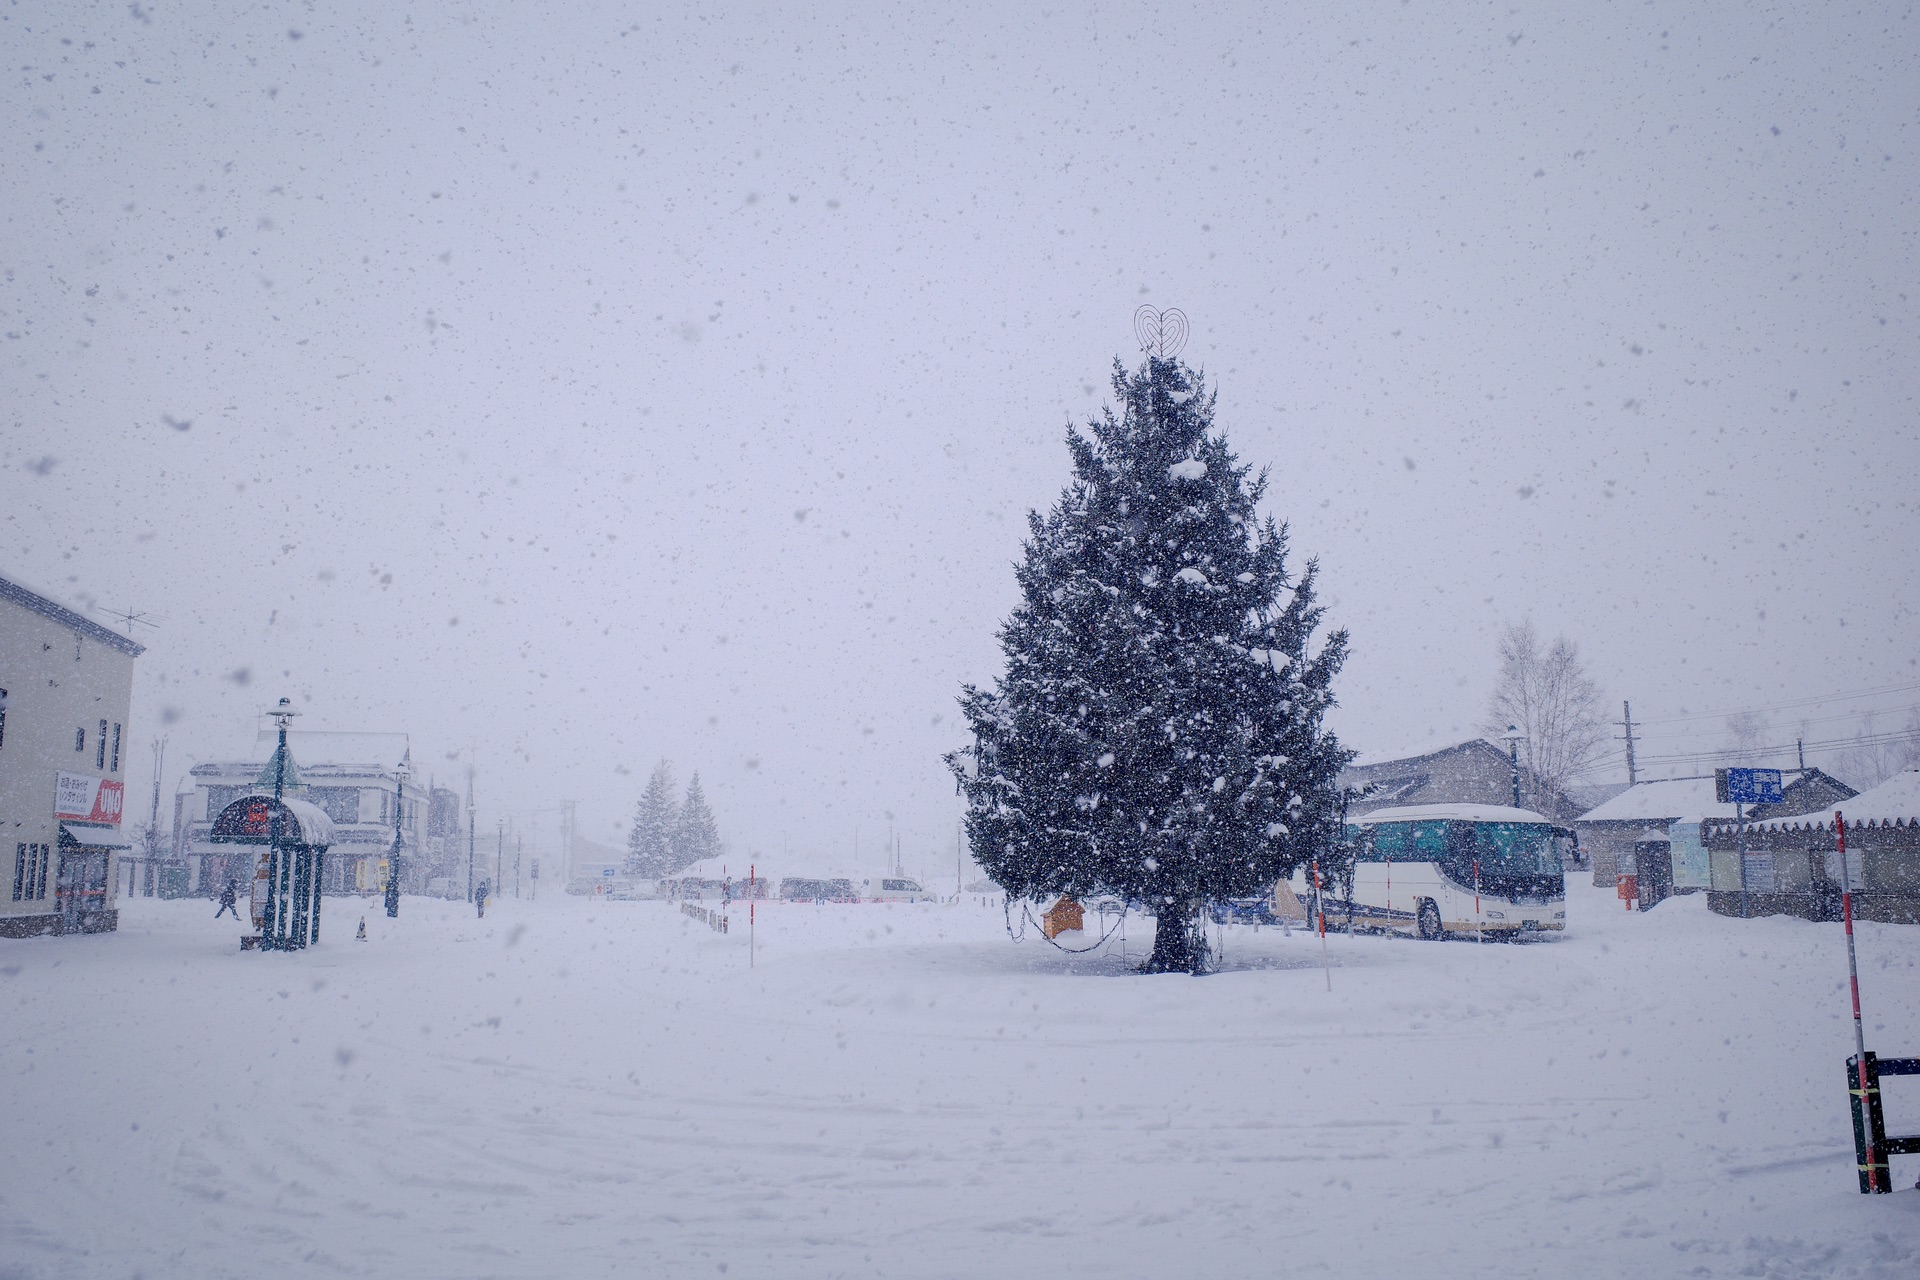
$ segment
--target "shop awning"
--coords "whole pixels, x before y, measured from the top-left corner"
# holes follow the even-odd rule
[[[64,822],[60,824],[62,843],[93,849],[103,849],[120,853],[130,853],[134,847],[131,837],[123,834],[116,828],[73,822]]]

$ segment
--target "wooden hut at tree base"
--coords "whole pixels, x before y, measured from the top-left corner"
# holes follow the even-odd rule
[[[1817,813],[1748,821],[1743,834],[1737,822],[1718,818],[1704,824],[1703,835],[1711,863],[1709,908],[1729,916],[1789,914],[1812,920],[1839,919],[1842,875],[1835,829],[1836,812],[1844,817],[1847,857],[1844,872],[1854,891],[1854,912],[1860,919],[1896,923],[1920,923],[1920,770],[1906,770],[1863,793]]]
[[[1042,915],[1042,932],[1051,940],[1063,932],[1078,931],[1084,929],[1084,908],[1077,900],[1063,895]]]

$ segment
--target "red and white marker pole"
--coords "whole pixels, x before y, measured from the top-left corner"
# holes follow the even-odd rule
[[[749,930],[750,952],[750,968],[755,967],[755,912],[757,904],[756,879],[756,864],[750,864],[749,883]]]
[[[1484,929],[1482,918],[1480,888],[1480,864],[1477,855],[1473,861],[1473,870],[1475,886],[1475,899],[1474,906],[1476,921],[1476,928],[1479,943],[1484,944]]]
[[[1870,1115],[1867,1092],[1869,1085],[1865,1055],[1862,1017],[1854,936],[1850,877],[1847,865],[1843,814],[1836,810],[1835,825],[1842,881],[1843,916],[1847,948],[1856,1049],[1856,1057],[1859,1103],[1863,1117]],[[1878,1175],[1871,1122],[1865,1125],[1866,1143],[1865,1151],[1869,1185],[1873,1192],[1878,1192]]]
[[[1318,929],[1323,951],[1323,968],[1326,978],[1327,991],[1331,992],[1330,963],[1327,953],[1325,917],[1325,907],[1320,870],[1316,856],[1312,864]]]

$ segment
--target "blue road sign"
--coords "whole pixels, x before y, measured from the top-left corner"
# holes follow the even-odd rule
[[[1782,773],[1779,769],[1731,768],[1719,771],[1719,798],[1722,803],[1757,804],[1779,803],[1782,799]]]

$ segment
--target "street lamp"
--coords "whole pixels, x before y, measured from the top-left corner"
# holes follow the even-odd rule
[[[1500,737],[1509,745],[1513,807],[1521,808],[1520,775],[1517,754],[1518,745],[1525,735],[1520,732],[1516,725],[1509,724],[1508,731]]]
[[[404,802],[404,785],[409,771],[405,759],[395,767],[396,787],[394,843],[389,861],[389,874],[385,892],[385,908],[388,918],[397,918],[399,909],[401,860],[403,848],[402,817]]]

